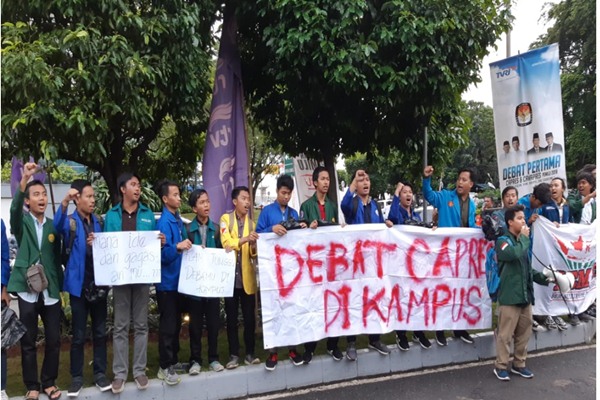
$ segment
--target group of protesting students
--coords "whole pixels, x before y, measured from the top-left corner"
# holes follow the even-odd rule
[[[295,185],[291,177],[282,174],[277,181],[277,200],[262,210],[256,225],[250,216],[252,201],[248,187],[235,187],[231,194],[234,210],[221,216],[220,221],[210,220],[210,195],[203,189],[193,190],[188,201],[196,217],[188,224],[184,224],[178,212],[181,202],[179,185],[170,181],[163,181],[156,190],[163,203],[163,211],[157,222],[151,210],[140,202],[141,189],[139,177],[126,172],[117,179],[122,201],[107,212],[103,220],[94,214],[94,190],[89,182],[75,181],[52,220],[44,217],[49,198],[42,182],[31,179],[37,167],[34,163],[27,163],[17,192],[11,206],[11,229],[20,245],[12,273],[4,257],[6,245],[2,244],[2,302],[11,303],[10,293],[17,294],[21,320],[28,330],[21,340],[22,371],[27,400],[36,400],[42,391],[52,400],[60,398],[62,393],[56,385],[59,367],[61,303],[59,291],[68,291],[72,314],[72,335],[70,355],[71,383],[67,395],[76,398],[83,386],[84,348],[88,315],[91,319],[94,382],[101,391],[123,392],[129,373],[129,330],[132,322],[134,335],[132,374],[138,390],[148,388],[149,380],[146,375],[150,284],[132,284],[113,286],[114,314],[112,382],[107,377],[106,321],[108,288],[95,286],[92,244],[96,232],[141,231],[158,230],[161,244],[161,281],[155,285],[159,312],[159,378],[171,386],[181,382],[177,372],[181,318],[183,311],[189,314],[190,350],[189,375],[201,373],[202,359],[201,339],[206,325],[209,369],[217,372],[244,364],[260,364],[255,347],[257,281],[255,264],[259,234],[270,232],[285,236],[291,227],[311,229],[339,223],[337,204],[328,197],[330,178],[325,167],[317,167],[313,174],[314,195],[302,204],[299,213],[288,205]],[[502,194],[502,216],[507,230],[495,245],[501,272],[497,342],[497,358],[494,372],[499,379],[509,380],[509,371],[527,378],[534,376],[525,365],[527,344],[532,330],[533,281],[547,286],[552,279],[533,271],[529,257],[529,227],[540,214],[557,223],[575,222],[590,223],[595,219],[595,167],[581,171],[577,177],[579,194],[568,202],[565,198],[565,182],[559,178],[536,186],[531,194],[519,199],[516,187],[506,187]],[[224,299],[230,359],[222,365],[216,347],[219,329],[220,299],[189,296],[177,292],[183,252],[194,244],[209,248],[220,247],[237,255],[233,296]],[[384,223],[388,226],[421,222],[421,216],[414,211],[413,186],[407,182],[397,185],[387,220],[370,193],[370,180],[367,171],[357,170],[340,204],[346,224]],[[455,190],[434,191],[431,187],[432,166],[424,168],[422,181],[424,198],[438,210],[437,227],[475,227],[475,204],[469,195],[474,183],[474,172],[469,169],[460,170]],[[345,337],[345,354],[339,349],[339,337],[327,338],[327,352],[335,360],[357,360],[356,337]],[[32,292],[27,282],[27,272],[32,264],[43,264],[48,285],[41,293]],[[293,365],[310,364],[317,343],[305,343],[302,356],[294,345],[287,349]],[[45,348],[41,373],[38,377],[36,342],[39,316],[43,320]],[[386,356],[391,351],[378,335],[369,335],[369,347]],[[406,331],[396,331],[396,341],[400,350],[407,351],[410,347]],[[275,370],[278,360],[277,349],[270,349],[265,365],[267,370]],[[243,323],[244,358],[240,347],[238,332],[238,314],[241,306]],[[423,332],[414,332],[414,340],[427,350],[432,345]],[[468,331],[454,331],[454,336],[467,343],[474,343]],[[63,272],[60,254],[62,242],[69,249]],[[443,330],[435,333],[437,345],[444,347],[447,343]],[[509,370],[510,344],[514,339],[514,360]],[[73,200],[77,211],[67,216],[67,207]],[[594,316],[571,316],[571,323]],[[4,390],[6,369],[2,366]],[[560,317],[547,317],[556,323]]]

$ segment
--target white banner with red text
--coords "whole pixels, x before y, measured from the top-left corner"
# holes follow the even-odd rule
[[[563,273],[568,272],[574,274],[575,280],[573,289],[566,293],[562,293],[555,283],[548,286],[534,285],[535,304],[533,309],[534,315],[545,315],[556,316],[582,313],[596,300],[596,221],[590,225],[576,224],[567,224],[557,227],[544,217],[540,217],[533,224],[533,250],[532,264],[535,269],[543,271],[545,265],[551,265]]]
[[[484,329],[491,328],[491,301],[487,290],[485,274],[485,253],[493,244],[485,240],[480,229],[464,228],[440,228],[434,231],[426,228],[399,225],[389,229],[383,224],[364,224],[289,231],[285,236],[280,237],[274,234],[261,234],[258,243],[260,286],[265,348],[300,344],[328,337],[372,333],[385,333],[396,330]]]

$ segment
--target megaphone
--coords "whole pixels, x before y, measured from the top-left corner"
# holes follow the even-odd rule
[[[570,291],[574,287],[575,278],[573,274],[569,272],[564,272],[556,270],[551,264],[543,270],[543,274],[548,278],[553,281],[558,285],[561,292],[566,293]]]

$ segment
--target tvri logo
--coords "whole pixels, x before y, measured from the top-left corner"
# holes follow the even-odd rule
[[[508,66],[510,67],[500,70],[502,71],[496,72],[497,79],[498,78],[507,77],[511,75],[511,73],[516,72],[517,70],[517,66]]]

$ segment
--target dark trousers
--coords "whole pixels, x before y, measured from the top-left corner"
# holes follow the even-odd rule
[[[44,296],[40,294],[37,303],[29,303],[23,300],[19,296],[18,300],[20,319],[26,327],[27,331],[20,340],[21,348],[23,382],[28,390],[40,391],[40,382],[38,379],[38,371],[36,341],[38,332],[38,316],[40,316],[43,322],[45,337],[45,350],[41,373],[41,388],[43,389],[54,386],[58,373],[59,365],[60,343],[61,302],[48,306],[44,306]]]
[[[380,340],[380,334],[369,334],[368,337],[369,343],[372,343]],[[356,336],[347,336],[346,338],[348,343],[357,341],[356,340]]]
[[[181,308],[184,301],[183,295],[175,291],[156,291],[159,313],[159,364],[160,368],[165,369],[170,366],[175,365],[178,361],[179,341],[179,337],[181,325]]]
[[[202,339],[204,320],[206,320],[208,349],[208,362],[218,361],[218,342],[219,320],[219,312],[220,298],[205,298],[186,296],[186,304],[190,319],[189,327],[190,337],[190,364],[196,362],[202,365]]]
[[[406,330],[397,330],[395,332],[398,337],[405,336],[406,336],[407,332]],[[424,336],[424,331],[413,331],[413,335],[416,337],[420,337]]]
[[[255,347],[255,294],[249,295],[242,289],[234,289],[233,297],[225,298],[225,305],[227,329],[227,333],[230,355],[240,356],[240,347],[238,333],[238,315],[240,304],[242,310],[244,333],[244,339],[246,354],[250,354],[254,355]]]
[[[454,330],[453,332],[456,337],[460,336],[465,333],[467,333],[467,331],[465,330]],[[438,330],[440,331],[436,331],[436,335],[444,335],[444,330]]]
[[[327,340],[327,350],[333,350],[338,347],[339,337],[328,337]],[[316,349],[317,345],[317,344],[316,340],[315,342],[309,342],[304,344],[305,351],[308,352],[314,353]]]
[[[91,317],[93,346],[93,368],[94,380],[98,380],[100,377],[105,376],[107,363],[106,329],[107,309],[107,302],[106,298],[99,300],[95,303],[91,303],[84,298],[70,295],[70,301],[72,316],[72,337],[70,355],[70,361],[71,375],[74,380],[83,381],[84,347],[88,315]]]

